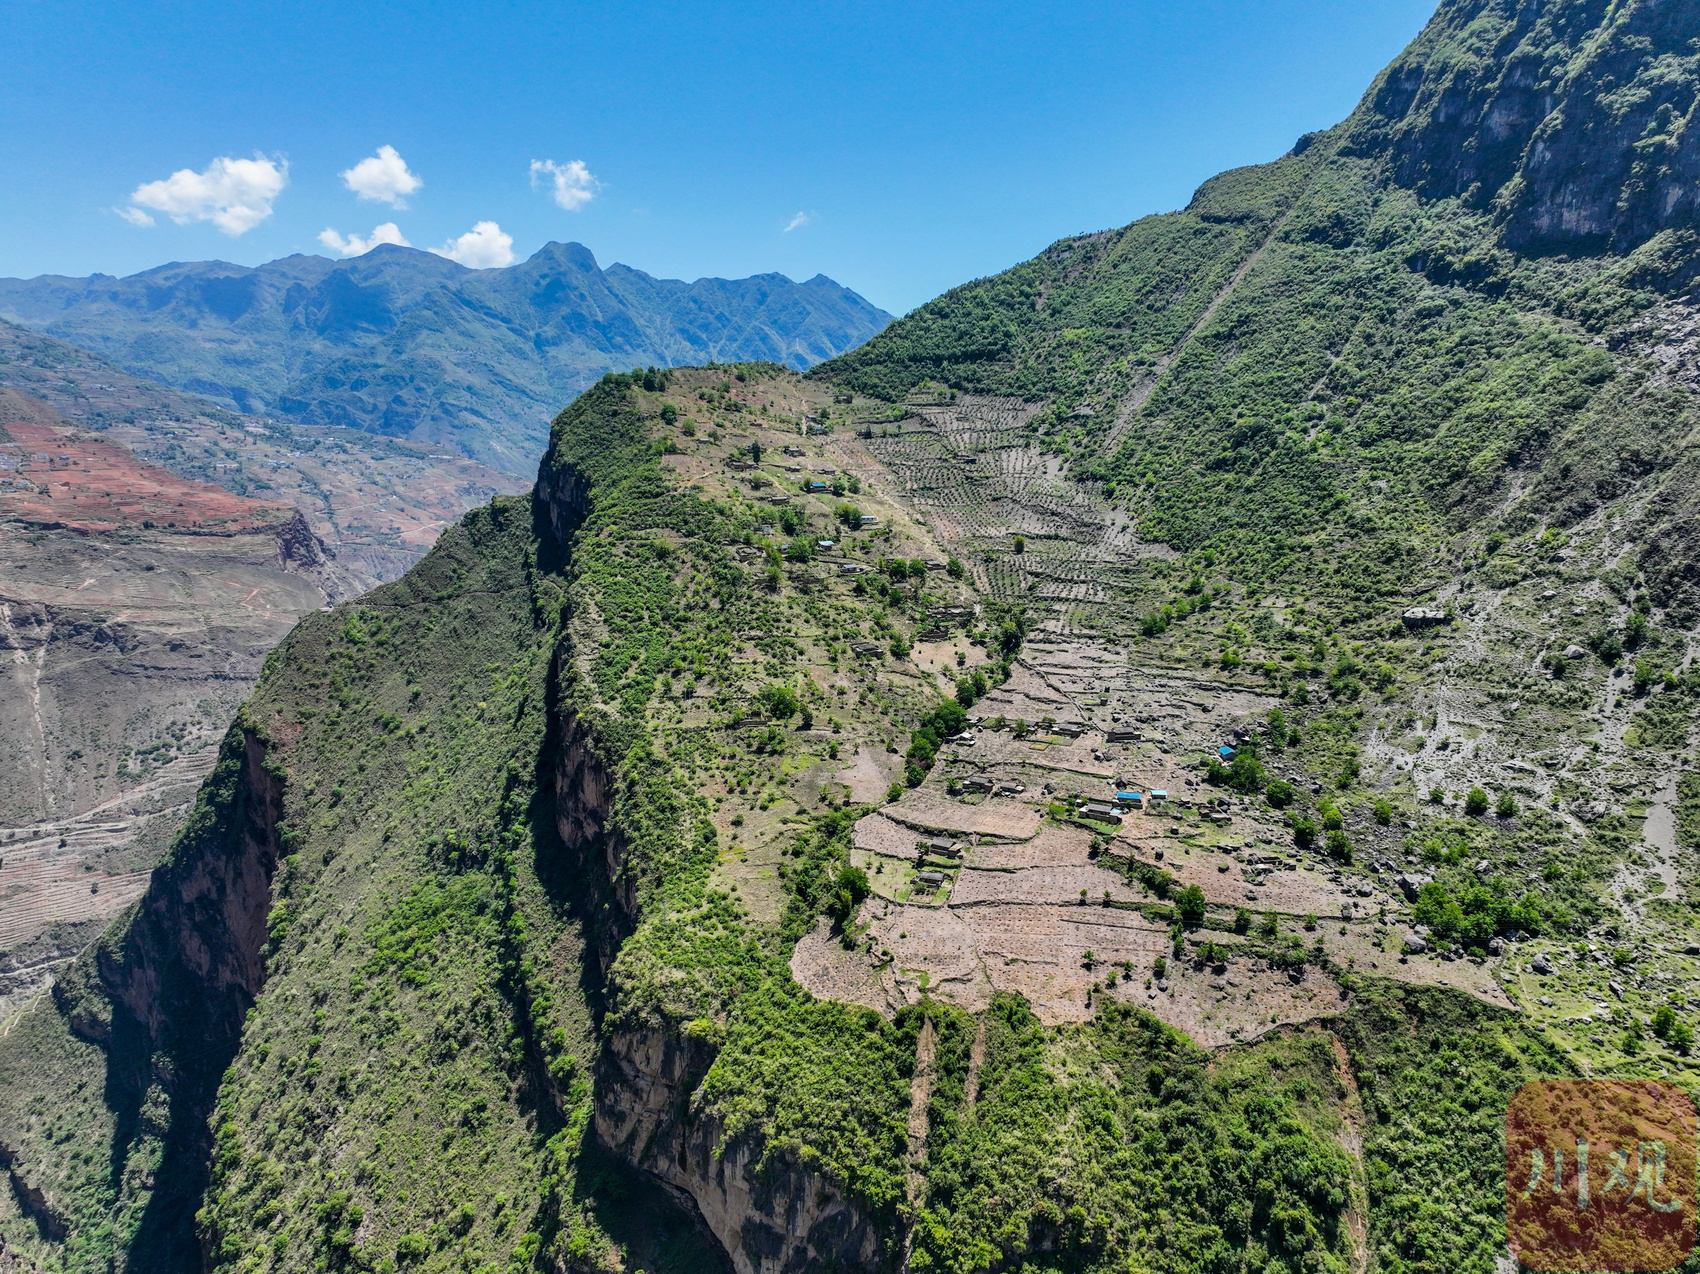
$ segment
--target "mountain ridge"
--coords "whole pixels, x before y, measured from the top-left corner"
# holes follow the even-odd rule
[[[473,270],[423,250],[385,244],[347,261],[298,254],[251,268],[220,262],[169,263],[133,276],[0,280],[0,315],[82,346],[138,373],[255,413],[272,413],[302,424],[331,424],[443,443],[514,474],[528,470],[552,410],[605,371],[637,365],[763,359],[804,367],[856,345],[891,317],[822,275],[800,283],[778,273],[730,279],[664,280],[618,262],[604,270],[584,245],[549,243],[524,261],[501,269]]]

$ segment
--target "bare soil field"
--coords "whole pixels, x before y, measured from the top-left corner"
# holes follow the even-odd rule
[[[268,418],[238,415],[206,401],[131,375],[80,350],[9,324],[0,323],[0,383],[44,404],[55,417],[181,479],[216,486],[239,498],[290,505],[299,510],[312,530],[367,587],[400,574],[432,544],[443,528],[494,495],[525,490],[526,482],[435,447],[336,427],[293,426]]]

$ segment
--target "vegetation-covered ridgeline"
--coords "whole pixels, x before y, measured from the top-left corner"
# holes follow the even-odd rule
[[[1488,1274],[1504,1261],[1502,1115],[1510,1093],[1539,1074],[1693,1076],[1696,796],[1688,455],[1695,376],[1684,327],[1685,207],[1655,192],[1688,152],[1670,103],[1688,84],[1692,13],[1648,3],[1449,6],[1347,123],[1274,163],[1209,182],[1187,212],[1080,240],[939,300],[810,380],[765,363],[606,376],[556,419],[535,493],[469,516],[404,580],[302,624],[272,659],[184,833],[138,908],[0,1037],[0,1235],[13,1262],[63,1270],[400,1271],[813,1271]],[[1507,150],[1498,120],[1556,139],[1597,113],[1638,141],[1600,230],[1580,212],[1530,231],[1541,209],[1577,207],[1537,146]]]
[[[1031,430],[1137,519],[1142,534],[1190,551],[1212,551],[1241,577],[1362,599],[1459,570],[1467,533],[1524,541],[1577,522],[1634,488],[1651,498],[1636,517],[1637,554],[1661,604],[1697,611],[1692,493],[1663,481],[1690,445],[1689,404],[1669,373],[1684,324],[1665,300],[1683,296],[1700,268],[1694,199],[1700,187],[1700,138],[1692,124],[1700,14],[1680,3],[1447,2],[1346,121],[1271,164],[1227,173],[1205,184],[1185,211],[1059,242],[1029,263],[950,291],[814,375],[892,401],[927,383],[1036,403]]]

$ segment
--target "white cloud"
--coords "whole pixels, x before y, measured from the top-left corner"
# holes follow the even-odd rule
[[[287,162],[257,154],[253,159],[215,158],[203,172],[181,169],[165,179],[140,185],[129,198],[133,207],[121,213],[134,224],[143,225],[153,222],[143,208],[163,213],[179,224],[209,220],[225,234],[236,236],[248,231],[272,214],[272,204],[287,183]]]
[[[151,215],[139,208],[130,207],[113,209],[119,216],[134,225],[141,227],[152,227],[156,222]]]
[[[471,268],[480,269],[503,267],[512,264],[515,259],[512,236],[504,233],[495,221],[480,221],[468,232],[431,251]]]
[[[782,228],[782,233],[789,233],[811,223],[814,219],[814,214],[804,211],[798,211],[790,218]]]
[[[600,184],[582,160],[573,160],[563,164],[550,160],[532,160],[530,167],[531,183],[534,188],[541,187],[544,176],[550,180],[552,198],[557,205],[566,211],[577,211],[590,201],[600,189]]]
[[[423,181],[408,168],[405,162],[393,146],[383,144],[377,151],[341,174],[346,186],[361,199],[385,202],[398,209],[406,207],[405,198],[422,187]]]
[[[400,246],[411,246],[394,221],[377,225],[369,236],[363,239],[357,235],[342,236],[332,228],[327,228],[318,235],[320,243],[346,257],[362,255],[381,244],[388,244]]]

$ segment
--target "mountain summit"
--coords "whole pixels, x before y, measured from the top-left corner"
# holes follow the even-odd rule
[[[584,245],[549,243],[527,260],[502,269],[471,270],[427,251],[386,244],[345,262],[301,254],[251,268],[220,262],[172,263],[130,277],[0,279],[0,315],[99,353],[129,370],[230,404],[301,423],[339,425],[448,444],[512,473],[530,469],[552,411],[607,370],[757,358],[802,369],[855,346],[889,322],[891,316],[823,276],[800,284],[776,274],[744,279],[662,280],[623,265],[602,269]]]

